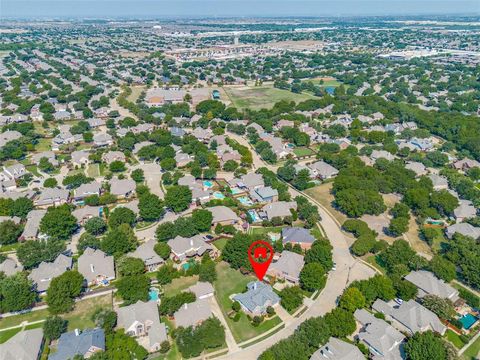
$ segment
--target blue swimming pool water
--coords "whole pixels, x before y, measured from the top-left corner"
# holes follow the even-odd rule
[[[225,197],[222,193],[218,192],[214,192],[213,195],[216,199],[220,199],[221,200],[225,198]]]
[[[242,192],[242,190],[238,188],[232,188],[231,191],[232,194],[234,195],[238,194]]]
[[[214,187],[213,186],[213,182],[208,180],[204,180],[203,183],[204,186],[208,188]]]
[[[182,267],[184,270],[188,270],[190,267],[190,263],[186,262],[188,263],[184,263],[182,266]]]
[[[333,95],[335,92],[335,87],[334,87],[329,86],[325,88],[325,90],[328,94]]]
[[[252,210],[248,210],[248,212],[251,217],[254,223],[255,222],[260,221],[260,219],[257,213],[255,212],[257,211]]]
[[[253,204],[253,203],[248,197],[244,196],[240,197],[237,199],[244,205],[245,205],[249,206]]]
[[[467,330],[469,329],[477,322],[478,318],[473,315],[469,313],[460,317],[459,319],[462,324],[463,328]]]
[[[158,290],[156,289],[151,289],[149,292],[149,300],[152,301],[158,301],[159,297]]]

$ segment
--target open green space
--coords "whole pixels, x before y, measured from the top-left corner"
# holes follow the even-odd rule
[[[467,348],[463,354],[463,357],[467,360],[471,360],[478,359],[478,357],[480,354],[480,336],[479,338]]]
[[[462,340],[459,335],[450,329],[448,329],[445,335],[448,341],[449,341],[458,349],[462,348],[465,344]]]
[[[99,177],[100,175],[100,165],[95,163],[93,164],[88,165],[87,172],[87,176],[94,178]]]
[[[254,110],[258,110],[264,108],[272,108],[274,104],[282,100],[300,102],[310,99],[315,98],[313,95],[307,94],[299,94],[293,93],[287,90],[277,89],[270,86],[263,86],[259,87],[244,87],[240,88],[236,87],[224,87],[224,89],[231,100],[234,106],[240,109],[249,108]]]
[[[198,282],[198,277],[199,276],[195,275],[193,276],[176,278],[171,283],[164,286],[165,293],[169,296],[174,296],[187,289]]]
[[[221,251],[223,251],[224,248],[229,240],[228,238],[221,238],[219,239],[214,241],[213,244],[215,247]]]
[[[28,313],[16,315],[0,319],[0,329],[2,329],[15,326],[19,326],[23,322],[32,322],[45,319],[49,316],[48,309],[43,309],[41,310],[28,312]]]
[[[249,228],[249,232],[253,235],[261,236],[265,236],[266,237],[268,233],[281,233],[283,226],[279,226],[277,227],[251,227]]]
[[[218,277],[214,284],[214,286],[216,293],[216,298],[221,308],[228,325],[234,337],[237,342],[242,342],[259,335],[269,330],[281,322],[280,318],[277,316],[260,324],[258,327],[254,327],[250,322],[246,315],[243,312],[238,322],[234,322],[228,315],[231,310],[232,302],[229,297],[233,294],[241,293],[246,290],[246,286],[250,281],[254,280],[254,277],[241,275],[240,271],[231,269],[227,263],[223,262],[217,264],[217,271]]]
[[[51,139],[49,138],[40,138],[39,140],[38,138],[38,143],[36,144],[35,149],[36,151],[41,152],[50,150],[51,143]]]
[[[300,157],[314,155],[315,153],[314,151],[306,147],[298,147],[300,148],[295,148],[293,149],[293,153],[298,157]]]
[[[12,337],[22,330],[21,326],[17,328],[11,329],[3,331],[0,332],[0,344],[2,344],[9,340]]]

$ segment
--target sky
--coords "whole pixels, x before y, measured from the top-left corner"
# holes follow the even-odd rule
[[[412,15],[447,14],[480,15],[480,0],[327,0],[0,0],[0,19],[21,18],[158,18],[187,17],[236,17],[309,16],[357,16],[380,15]]]

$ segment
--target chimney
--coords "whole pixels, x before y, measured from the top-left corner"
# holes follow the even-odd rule
[[[192,249],[193,247],[193,238],[190,239],[190,245]]]
[[[253,286],[253,290],[256,290],[257,288],[257,282],[254,282]]]
[[[75,332],[75,336],[79,336],[81,332],[80,331],[77,327],[74,331]]]
[[[184,309],[186,310],[188,307],[187,303],[184,304]]]

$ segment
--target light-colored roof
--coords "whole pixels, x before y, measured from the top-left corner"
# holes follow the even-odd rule
[[[133,252],[129,254],[129,256],[140,259],[144,262],[146,266],[160,264],[165,261],[154,251],[154,247],[157,242],[155,239],[152,239],[142,244]]]
[[[355,310],[354,318],[362,324],[363,328],[358,335],[358,338],[363,341],[376,351],[378,354],[373,353],[375,359],[401,360],[402,358],[399,346],[400,344],[405,338],[402,334],[383,320],[375,318],[373,315],[364,309]]]
[[[136,182],[130,179],[112,179],[110,182],[110,193],[117,196],[121,195],[125,195],[129,193],[134,191],[136,188]]]
[[[443,187],[448,188],[448,182],[447,178],[444,177],[436,174],[431,174],[427,176],[431,179],[434,188],[441,188]]]
[[[302,228],[296,227],[286,227],[282,229],[282,233],[283,243],[289,243],[287,242],[296,243],[307,243],[312,244],[315,240],[315,239],[311,234],[309,229]]]
[[[46,210],[31,210],[27,216],[27,221],[26,223],[22,234],[21,237],[27,239],[36,237],[38,233],[40,225],[40,223],[42,219],[46,213]]]
[[[202,256],[207,250],[211,250],[212,246],[206,242],[204,237],[200,235],[195,235],[194,237],[188,238],[177,236],[175,238],[168,241],[168,244],[175,255],[183,261],[186,257],[196,256],[194,255]]]
[[[406,163],[405,167],[406,169],[414,171],[417,176],[425,175],[427,173],[427,169],[426,168],[423,164],[419,162],[410,161]]]
[[[74,192],[74,197],[77,198],[83,198],[96,194],[97,196],[100,192],[101,188],[101,184],[95,181],[92,181],[91,183],[85,184],[80,185]]]
[[[207,209],[212,213],[213,217],[213,218],[212,222],[215,223],[227,221],[239,221],[240,219],[233,210],[225,206],[215,206]]]
[[[270,219],[270,220],[274,217],[281,217],[290,216],[292,215],[290,209],[294,209],[298,208],[296,202],[291,202],[280,201],[276,202],[273,202],[265,205],[262,209],[267,215],[268,219]]]
[[[23,271],[23,266],[15,261],[14,259],[10,258],[7,257],[1,264],[0,262],[0,272],[3,272],[6,276],[10,276],[13,275],[18,272]]]
[[[2,344],[0,344],[0,359],[5,360],[37,360],[40,352],[43,340],[43,331],[40,327],[36,329],[25,330],[18,333]]]
[[[438,333],[442,334],[446,331],[446,327],[441,322],[437,315],[420,304],[413,300],[405,301],[400,305],[399,305],[392,301],[388,303],[378,298],[371,307],[375,310],[391,317],[409,329],[412,334],[420,331],[421,332],[428,330],[432,330]]]
[[[272,306],[279,303],[280,299],[278,295],[274,292],[271,286],[264,283],[260,281],[253,281],[247,284],[248,291],[244,293],[238,294],[233,297],[233,299],[243,305],[247,310],[251,312],[255,312],[259,309],[263,310],[268,306]]]
[[[37,206],[48,205],[54,204],[56,202],[67,201],[69,197],[69,191],[65,189],[55,188],[45,188],[36,200],[35,203]]]
[[[78,270],[89,283],[97,280],[97,276],[104,276],[108,278],[115,278],[114,257],[106,255],[103,251],[97,249],[87,248],[84,252],[78,259]]]
[[[206,295],[212,294],[214,293],[214,289],[212,285],[208,282],[204,282],[200,281],[194,285],[190,286],[188,290],[192,292],[196,295],[196,299],[202,297]]]
[[[61,275],[68,270],[72,268],[72,258],[61,254],[52,262],[41,262],[37,268],[33,269],[28,277],[32,280],[38,292],[43,292],[47,290],[49,286],[52,279]]]
[[[71,212],[73,213],[72,214],[77,220],[79,222],[86,219],[86,218],[97,217],[100,215],[100,207],[98,206],[83,206],[85,207],[77,208]]]
[[[454,301],[458,298],[458,290],[457,290],[442,280],[438,279],[433,273],[423,270],[410,272],[406,277],[405,275],[405,280],[409,281],[419,288],[418,296],[422,297],[427,294],[431,294]]]
[[[264,186],[264,182],[263,177],[261,174],[251,173],[247,173],[249,174],[246,174],[241,177],[241,181],[246,187],[251,188],[257,187]]]
[[[447,237],[452,238],[455,233],[457,233],[462,234],[462,235],[471,237],[474,239],[478,239],[480,236],[480,227],[475,227],[468,223],[457,223],[447,227],[446,231]]]
[[[194,302],[183,305],[178,311],[174,313],[175,322],[177,327],[184,327],[195,326],[201,322],[206,320],[213,315],[208,301],[204,299],[199,299]]]
[[[330,177],[338,174],[339,171],[335,168],[327,163],[323,161],[318,161],[314,163],[307,166],[316,171],[320,176],[325,177]]]
[[[454,210],[454,214],[455,218],[471,218],[476,216],[477,212],[476,208],[474,207],[472,202],[468,200],[460,200],[459,202],[459,206]]]
[[[331,337],[328,342],[318,350],[311,356],[310,360],[365,360],[365,357],[361,351],[356,346],[336,338]]]
[[[298,280],[300,275],[300,271],[301,271],[304,265],[304,259],[302,255],[290,251],[284,250],[281,254],[280,258],[275,262],[270,265],[270,269],[278,272],[294,280]]]

